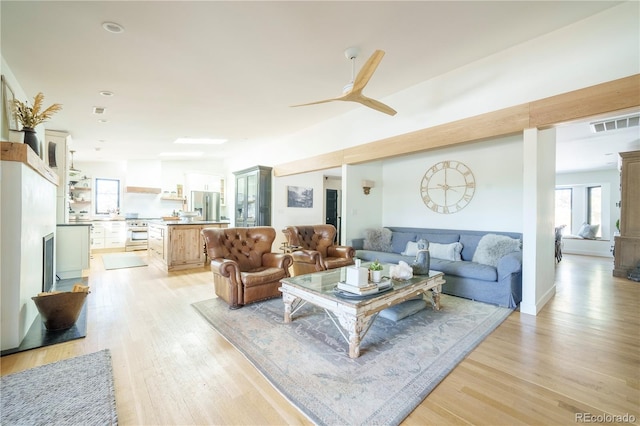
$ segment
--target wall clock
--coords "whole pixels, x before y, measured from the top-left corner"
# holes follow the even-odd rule
[[[464,208],[472,199],[475,191],[475,179],[471,170],[464,164],[458,161],[444,161],[437,163],[427,170],[422,179],[420,190],[423,201],[427,207],[435,212],[445,214],[454,213]]]

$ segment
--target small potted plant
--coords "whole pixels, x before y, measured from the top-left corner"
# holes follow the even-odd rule
[[[382,265],[377,259],[369,265],[370,277],[371,281],[374,283],[379,283],[381,280],[381,278],[383,267]]]
[[[40,124],[50,119],[52,115],[62,109],[62,105],[56,103],[43,110],[42,103],[45,97],[40,91],[34,98],[33,106],[30,106],[25,102],[15,99],[12,104],[12,108],[16,115],[18,120],[23,125],[24,141],[27,144],[39,155],[39,142],[35,132],[35,127]]]

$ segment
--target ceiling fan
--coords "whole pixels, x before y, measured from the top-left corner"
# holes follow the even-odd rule
[[[363,105],[376,110],[393,116],[397,113],[394,109],[378,101],[363,95],[362,91],[369,81],[384,56],[385,52],[381,50],[376,50],[364,65],[357,75],[355,75],[355,60],[359,52],[358,48],[349,48],[344,51],[346,58],[352,61],[352,80],[343,89],[343,94],[337,97],[309,103],[297,105],[293,105],[292,107],[306,106],[335,101],[346,101],[357,102]]]

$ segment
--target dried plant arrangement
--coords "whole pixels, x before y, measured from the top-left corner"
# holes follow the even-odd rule
[[[62,109],[62,105],[56,103],[41,111],[44,98],[44,96],[40,91],[34,98],[33,106],[30,106],[25,102],[15,99],[13,102],[12,107],[17,116],[18,121],[26,128],[32,128],[50,119],[52,115]]]

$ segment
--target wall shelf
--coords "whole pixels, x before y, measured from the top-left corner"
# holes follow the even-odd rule
[[[0,144],[1,155],[2,161],[13,161],[23,163],[27,165],[44,178],[58,187],[60,181],[58,175],[38,157],[32,149],[28,145],[21,143],[16,143],[1,141]]]
[[[146,187],[128,186],[126,188],[126,192],[129,193],[134,193],[153,194],[158,194],[162,193],[161,188]]]
[[[181,197],[166,196],[162,196],[160,200],[175,201],[185,202],[186,200],[185,198]]]

